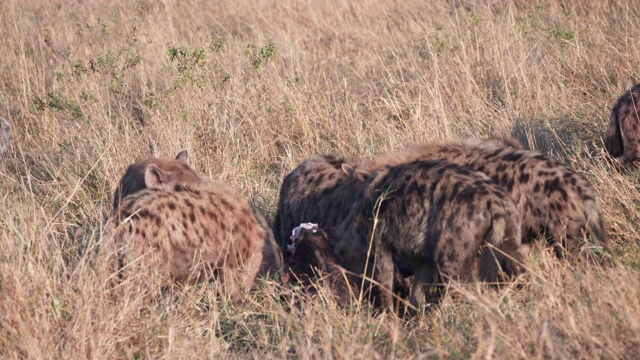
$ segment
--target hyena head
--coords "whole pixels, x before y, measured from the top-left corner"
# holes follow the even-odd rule
[[[355,273],[365,273],[365,268],[367,265],[366,258],[367,248],[363,238],[356,236],[354,229],[349,229],[351,230],[339,236],[338,241],[335,247],[335,252],[339,258],[344,267]]]
[[[365,230],[352,225],[356,221],[355,217],[360,216],[359,209],[364,206],[362,193],[367,185],[368,180],[376,176],[365,170],[355,170],[346,163],[343,167],[343,171],[353,177],[354,184],[351,189],[355,195],[346,217],[338,225],[336,229],[336,234],[337,242],[335,246],[335,251],[344,266],[351,271],[356,272],[363,272],[366,264],[366,255],[369,243],[365,237]]]
[[[142,159],[129,166],[115,191],[113,199],[113,210],[117,209],[120,201],[127,196],[142,190],[147,189],[159,188],[164,185],[171,184],[190,185],[199,184],[203,182],[202,178],[188,165],[188,154],[187,150],[183,150],[178,153],[174,159],[164,157],[158,158],[150,157]]]
[[[286,247],[290,257],[291,271],[298,276],[307,275],[310,279],[315,276],[314,271],[330,272],[334,266],[338,265],[338,261],[334,253],[329,240],[329,235],[316,224],[308,223],[304,223],[292,230],[291,244]]]
[[[304,223],[292,230],[291,244],[287,246],[287,251],[291,253],[291,261],[288,271],[284,274],[283,283],[290,284],[301,283],[311,293],[318,293],[315,284],[322,284],[329,290],[331,295],[340,303],[344,303],[357,293],[359,288],[358,278],[344,273],[344,269],[341,265],[333,250],[329,235],[316,224]]]

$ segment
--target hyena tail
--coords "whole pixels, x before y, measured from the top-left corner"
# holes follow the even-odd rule
[[[480,276],[484,281],[495,282],[501,278],[501,272],[507,275],[516,275],[522,271],[521,265],[524,259],[523,250],[521,243],[521,222],[519,213],[515,206],[496,212],[491,212],[491,226],[484,239],[484,244],[481,255],[480,264]]]
[[[623,144],[622,134],[618,116],[618,112],[616,108],[614,108],[611,114],[609,127],[606,132],[605,136],[604,141],[605,148],[609,154],[613,157],[618,157],[622,155],[624,151]]]

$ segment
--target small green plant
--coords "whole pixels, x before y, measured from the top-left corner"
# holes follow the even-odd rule
[[[283,99],[280,104],[284,110],[286,112],[290,112],[293,110],[293,106],[291,104],[288,99]]]
[[[563,28],[564,27],[558,26],[557,27],[546,29],[547,34],[547,38],[550,39],[552,38],[559,39],[567,41],[571,41],[574,40],[575,36],[574,32]]]
[[[169,56],[169,60],[174,64],[176,73],[178,77],[173,86],[172,90],[176,89],[185,83],[192,83],[202,88],[205,83],[205,78],[208,74],[208,73],[205,67],[207,54],[205,47],[196,47],[191,49],[185,46],[178,46],[170,44],[167,44],[167,55]]]
[[[72,74],[75,76],[79,76],[82,74],[83,74],[87,73],[87,69],[84,65],[81,60],[76,60],[74,64],[72,66]]]
[[[213,33],[210,37],[210,43],[208,47],[212,52],[216,53],[223,52],[226,48],[226,43],[224,39],[221,35],[217,33]]]
[[[148,93],[147,93],[143,101],[144,105],[150,108],[156,107],[160,104],[160,100],[158,96],[157,97],[153,91],[152,91]]]
[[[75,102],[71,100],[66,99],[61,93],[53,92],[47,92],[43,98],[36,96],[32,101],[34,108],[38,111],[44,111],[45,109],[49,109],[53,111],[68,111],[73,119],[79,119],[83,117],[82,111],[79,105]]]
[[[80,97],[83,101],[89,102],[89,101],[93,102],[97,101],[97,100],[96,96],[91,93],[90,91],[86,90],[82,90]]]
[[[288,77],[286,78],[286,82],[288,86],[292,86],[296,85],[300,83],[301,79],[299,76],[292,77],[294,78]]]
[[[251,60],[252,67],[255,69],[258,69],[276,56],[278,47],[276,43],[272,40],[269,40],[264,46],[257,50],[255,44],[248,44],[245,53]]]

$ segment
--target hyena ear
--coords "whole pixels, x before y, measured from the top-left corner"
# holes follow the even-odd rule
[[[371,174],[368,172],[361,170],[357,170],[355,169],[351,166],[345,163],[343,163],[341,167],[342,167],[342,171],[348,176],[353,179],[355,179],[359,181],[365,181]]]
[[[146,187],[150,189],[155,188],[168,181],[168,174],[164,171],[154,164],[150,164],[146,167],[144,176],[145,182]]]
[[[185,148],[184,150],[182,150],[177,154],[175,159],[177,160],[188,164],[188,152]]]

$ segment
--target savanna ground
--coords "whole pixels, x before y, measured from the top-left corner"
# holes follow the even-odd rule
[[[15,155],[0,165],[0,358],[440,358],[635,358],[640,351],[640,316],[639,181],[637,172],[625,175],[614,171],[603,153],[602,138],[614,100],[640,78],[640,8],[634,2],[530,1],[329,1],[325,2],[256,0],[131,2],[10,0],[0,2],[0,116],[12,122]],[[607,269],[558,261],[540,246],[526,259],[530,273],[498,291],[481,286],[454,286],[439,308],[410,322],[389,314],[372,317],[370,307],[353,304],[341,307],[324,294],[294,306],[280,300],[288,291],[269,279],[241,305],[215,299],[214,284],[171,289],[145,309],[141,301],[112,298],[106,286],[111,275],[95,267],[100,227],[109,210],[112,191],[127,165],[143,155],[172,155],[184,147],[190,151],[192,164],[207,177],[221,179],[240,191],[269,217],[273,216],[282,177],[309,155],[330,152],[370,156],[411,143],[474,136],[514,136],[532,148],[552,154],[589,178],[602,195],[616,266]]]

